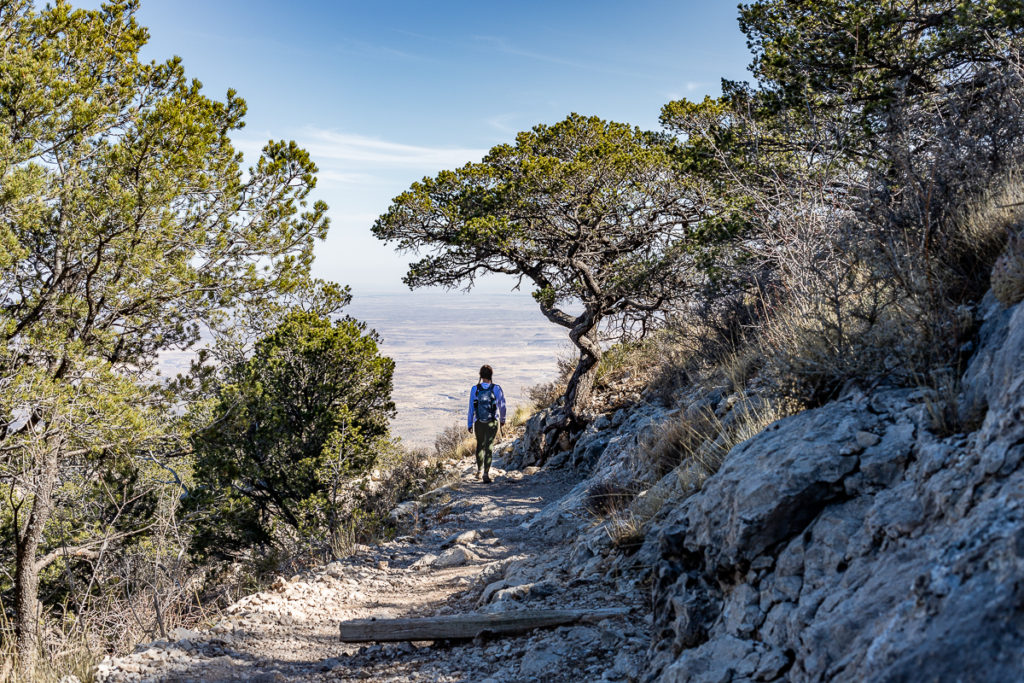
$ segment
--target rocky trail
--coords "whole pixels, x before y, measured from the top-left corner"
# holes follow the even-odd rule
[[[636,680],[650,636],[647,592],[632,584],[625,588],[610,583],[604,572],[586,570],[567,561],[574,534],[536,532],[530,524],[566,494],[578,478],[563,470],[497,471],[493,484],[477,482],[472,462],[459,462],[456,481],[400,508],[408,534],[375,547],[360,546],[355,554],[305,574],[278,580],[270,590],[245,597],[229,607],[220,622],[203,632],[177,630],[171,639],[139,646],[133,654],[103,661],[97,669],[97,681],[349,681],[523,681]],[[593,624],[566,626],[498,639],[357,645],[338,642],[338,624],[348,619],[408,617],[545,608],[601,608],[630,607],[630,614]]]

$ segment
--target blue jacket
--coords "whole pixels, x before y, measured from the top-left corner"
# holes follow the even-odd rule
[[[494,388],[494,394],[499,413],[500,422],[504,424],[506,417],[506,402],[501,387],[495,383]],[[477,387],[479,385],[474,384],[470,392],[467,427],[472,430],[475,420],[475,403]],[[483,388],[488,388],[491,383],[481,382],[479,386]]]

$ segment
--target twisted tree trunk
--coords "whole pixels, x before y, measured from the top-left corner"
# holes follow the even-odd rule
[[[574,320],[557,311],[562,317],[546,314],[549,319],[570,328],[569,338],[580,351],[579,360],[567,384],[560,408],[545,426],[541,456],[542,461],[558,451],[572,447],[572,436],[584,427],[581,417],[582,408],[590,397],[602,351],[597,340],[597,331],[601,318],[596,309],[589,308]]]
[[[589,398],[596,378],[596,371],[602,355],[602,351],[596,339],[596,321],[589,329],[575,328],[570,333],[570,338],[580,351],[580,356],[575,369],[568,382],[564,396],[563,408],[569,421],[578,422],[580,409]]]

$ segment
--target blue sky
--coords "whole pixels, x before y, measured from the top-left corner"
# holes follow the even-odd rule
[[[390,199],[423,176],[479,159],[487,149],[538,123],[554,123],[573,111],[657,129],[660,106],[673,99],[718,94],[721,77],[744,80],[750,57],[736,21],[735,3],[677,0],[505,2],[395,1],[143,0],[138,19],[152,34],[143,56],[152,60],[181,55],[188,74],[202,81],[209,96],[220,97],[231,86],[248,102],[247,127],[236,136],[236,144],[250,156],[269,139],[294,139],[308,149],[321,170],[317,194],[329,204],[332,226],[328,240],[317,247],[316,275],[352,285],[356,294],[403,290],[400,280],[409,258],[376,241],[368,231],[375,217],[386,209]],[[485,278],[480,284],[487,291],[508,291],[511,281]]]

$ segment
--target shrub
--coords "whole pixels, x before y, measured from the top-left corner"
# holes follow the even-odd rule
[[[616,344],[606,351],[597,369],[595,388],[600,389],[616,388],[628,392],[644,392],[648,397],[668,401],[672,393],[683,384],[687,375],[684,368],[693,356],[692,330],[682,330],[678,321],[669,321],[643,338]]]
[[[288,315],[271,334],[257,342],[252,358],[230,368],[214,407],[215,427],[198,434],[194,440],[197,487],[188,498],[191,508],[198,512],[193,546],[198,552],[227,558],[237,550],[310,541],[316,543],[335,532],[344,515],[343,482],[372,468],[380,452],[387,449],[388,417],[395,413],[391,399],[393,360],[379,355],[376,335],[349,317],[335,322],[315,314],[296,311]]]
[[[984,293],[991,270],[993,291],[1010,301],[1024,270],[1024,262],[1015,260],[1015,238],[1024,222],[1024,187],[1015,171],[993,180],[993,189],[980,194],[957,214],[947,208],[932,232],[942,235],[943,249],[928,250],[884,235],[898,226],[884,221],[869,224],[850,207],[837,207],[823,196],[805,195],[802,207],[782,210],[776,233],[782,247],[777,253],[779,285],[759,329],[758,345],[765,362],[764,378],[778,396],[793,398],[811,406],[834,398],[847,382],[875,383],[883,381],[912,386],[931,374],[957,368],[959,349],[976,327],[969,305]],[[1005,244],[1004,255],[992,266]],[[917,197],[904,199],[913,205]]]
[[[443,466],[448,457],[442,454],[435,454],[433,458],[423,451],[410,451],[393,441],[390,446],[378,455],[377,468],[370,476],[362,479],[357,486],[350,487],[350,495],[345,506],[342,522],[331,536],[329,547],[331,557],[342,557],[350,553],[357,544],[371,544],[394,534],[394,526],[389,516],[391,511],[400,503],[446,482],[450,472]]]
[[[434,446],[436,457],[440,459],[461,459],[468,453],[475,449],[475,439],[472,434],[468,432],[463,423],[459,422],[445,428],[435,437]]]
[[[831,303],[814,296],[806,296],[792,301],[763,325],[759,342],[766,365],[762,377],[776,396],[794,399],[807,406],[818,405],[835,397],[847,381],[855,379],[870,381],[875,378],[908,379],[920,373],[930,364],[923,362],[929,330],[921,327],[916,330],[912,320],[902,316],[904,311],[894,305],[884,307],[876,298],[842,297]]]

